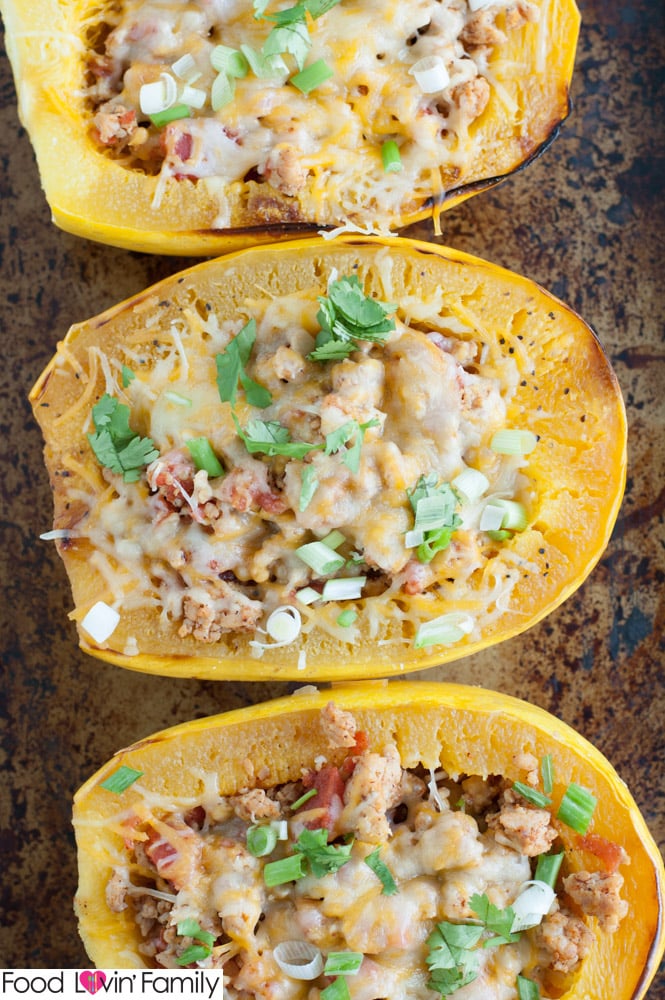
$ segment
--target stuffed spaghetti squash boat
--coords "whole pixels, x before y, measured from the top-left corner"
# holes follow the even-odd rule
[[[120,0],[1,0],[7,45],[15,76],[20,115],[33,143],[45,193],[55,222],[70,232],[114,245],[161,253],[210,255],[320,227],[389,231],[434,214],[501,180],[535,157],[553,138],[569,110],[569,93],[580,17],[573,0],[423,0],[306,0],[293,4],[260,0]]]
[[[130,668],[173,675],[220,678],[384,676],[454,659],[521,632],[550,612],[579,586],[605,548],[621,501],[625,474],[626,427],[622,398],[614,374],[593,334],[577,315],[531,282],[478,259],[427,244],[356,237],[337,242],[318,239],[249,250],[198,265],[71,329],[30,395],[42,429],[55,506],[53,537],[70,576],[81,645],[91,653]]]
[[[78,791],[73,809],[79,861],[79,885],[75,904],[81,936],[92,961],[102,968],[204,968],[223,971],[226,997],[301,1000],[433,1000],[444,995],[471,1000],[541,998],[637,1000],[645,995],[663,950],[663,863],[631,795],[606,759],[576,732],[546,712],[499,693],[457,685],[395,682],[353,685],[320,692],[310,685],[289,697],[178,726],[122,750]]]

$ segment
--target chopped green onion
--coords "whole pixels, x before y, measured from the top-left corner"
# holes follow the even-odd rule
[[[321,540],[323,544],[327,546],[331,549],[336,550],[346,539],[342,532],[334,528],[326,537]]]
[[[447,496],[439,493],[422,497],[418,501],[416,506],[414,530],[420,529],[426,531],[439,528],[447,524],[454,510],[454,502],[452,510]]]
[[[190,945],[176,960],[177,965],[182,966],[188,966],[209,957],[211,953],[211,948],[204,945]]]
[[[562,799],[556,817],[562,822],[583,836],[587,830],[598,800],[588,791],[575,783],[571,781]]]
[[[200,437],[186,441],[186,445],[194,462],[196,469],[206,471],[209,477],[214,478],[224,475],[224,470],[216,455],[207,437]]]
[[[399,148],[394,140],[387,140],[382,144],[381,153],[383,168],[386,173],[399,172],[402,170],[402,162]]]
[[[319,86],[333,76],[333,71],[326,63],[323,59],[319,59],[291,77],[289,82],[304,94],[308,95],[311,91]]]
[[[188,407],[192,407],[192,401],[191,399],[173,391],[164,391],[164,397],[177,405]]]
[[[458,641],[473,630],[474,620],[467,614],[460,612],[449,612],[419,626],[414,642],[415,649],[440,644],[450,644]]]
[[[518,1000],[540,1000],[540,993],[538,985],[533,981],[526,978],[518,974],[517,979],[517,986]]]
[[[245,55],[239,50],[223,45],[218,45],[210,52],[210,61],[213,68],[219,73],[223,73],[230,77],[237,78],[242,78],[246,76],[249,70],[249,64]]]
[[[296,592],[296,597],[302,604],[309,605],[321,599],[321,593],[311,587],[306,587]]]
[[[445,526],[435,530],[430,530],[425,533],[425,537],[422,543],[417,547],[417,557],[420,562],[425,563],[431,562],[437,552],[444,550],[450,543],[451,537],[459,523],[459,519],[457,515],[453,515],[456,519],[453,525]]]
[[[337,624],[342,627],[349,627],[358,617],[356,609],[346,609],[340,613],[336,620]]]
[[[177,933],[181,936],[189,936],[211,948],[215,941],[215,935],[208,931],[203,930],[198,923],[195,918],[191,917],[180,921],[177,925]]]
[[[445,88],[451,80],[446,67],[440,56],[436,55],[429,55],[417,60],[407,72],[415,77],[416,82],[423,93],[427,94],[439,92]]]
[[[122,367],[122,387],[127,388],[130,383],[136,378],[136,375],[131,368],[123,364]]]
[[[463,498],[470,503],[476,502],[489,487],[489,480],[482,472],[468,466],[451,481],[451,485],[458,493],[462,494]]]
[[[320,996],[320,1000],[351,1000],[351,995],[345,979],[338,977],[331,984],[321,991]]]
[[[510,531],[501,529],[503,530],[487,530],[486,533],[491,540],[498,542],[502,542],[513,537],[513,533]]]
[[[366,576],[361,576],[350,578],[339,578],[326,581],[323,590],[321,597],[323,601],[349,600],[360,598],[362,594],[362,589],[366,582]]]
[[[306,873],[303,866],[304,858],[302,854],[297,853],[276,861],[267,863],[264,867],[263,873],[265,885],[269,888],[302,878]]]
[[[190,85],[201,77],[202,73],[198,71],[196,62],[191,53],[186,53],[172,64],[171,70],[179,79],[184,80]]]
[[[335,572],[343,567],[345,563],[345,559],[324,543],[319,541],[304,544],[295,550],[295,554],[318,575],[327,575]]]
[[[101,783],[101,787],[115,794],[121,794],[143,775],[144,772],[136,770],[126,765],[121,765],[116,771]]]
[[[214,111],[218,111],[230,104],[235,96],[235,80],[224,73],[219,73],[213,82],[211,89],[211,106]]]
[[[281,970],[291,979],[303,981],[312,981],[320,976],[323,969],[323,959],[320,949],[305,940],[296,939],[279,942],[273,951],[273,958]]]
[[[325,965],[323,970],[325,975],[356,975],[359,970],[364,958],[363,953],[347,951],[343,952],[330,952],[327,957]]]
[[[379,857],[380,849],[378,847],[364,858],[365,862],[379,879],[382,884],[382,894],[387,895],[394,895],[399,891],[393,876],[388,867]]]
[[[277,831],[273,827],[264,824],[251,826],[247,831],[246,839],[248,852],[255,857],[262,857],[272,853],[277,843],[278,837]]]
[[[269,826],[276,831],[278,840],[283,841],[288,839],[288,821],[283,819],[281,820],[274,820],[270,821]]]
[[[150,115],[150,120],[155,127],[160,127],[173,121],[189,117],[190,113],[190,109],[188,105],[184,104],[177,104],[162,111]]]
[[[547,795],[551,794],[553,789],[554,775],[553,762],[551,754],[547,754],[542,757],[541,761],[540,768],[544,791]]]
[[[502,429],[494,434],[491,440],[490,445],[491,450],[498,454],[521,455],[525,455],[531,453],[535,448],[538,442],[538,437],[532,432],[528,430],[512,429]]]
[[[267,58],[288,53],[293,56],[299,70],[302,71],[311,46],[311,40],[307,24],[303,21],[295,21],[289,23],[278,25],[272,29],[263,45],[262,54]]]
[[[291,804],[292,811],[298,810],[301,806],[312,798],[317,794],[317,790],[314,788],[312,788],[299,797],[295,802]]]
[[[511,928],[512,933],[517,933],[539,925],[550,910],[556,898],[556,894],[552,886],[544,882],[533,880],[526,883],[525,887],[513,902],[511,908],[514,914],[514,918]]]
[[[406,548],[413,548],[420,545],[424,542],[425,532],[422,530],[411,529],[405,533],[404,542]]]
[[[285,605],[277,608],[273,611],[267,620],[266,625],[266,630],[271,637],[277,641],[288,644],[294,641],[300,633],[301,627],[301,617],[298,609],[290,605]]]
[[[552,804],[552,800],[537,790],[521,782],[514,782],[513,789],[525,799],[532,804],[538,807],[543,808]]]
[[[272,79],[281,77],[285,78],[288,74],[288,67],[280,55],[265,56],[248,45],[242,44],[241,51],[247,60],[254,75],[261,79]]]
[[[493,502],[502,509],[504,513],[501,528],[516,531],[522,531],[526,528],[528,521],[526,510],[523,504],[517,501],[504,499],[498,499]]]
[[[479,521],[479,527],[481,531],[496,531],[501,530],[504,518],[504,511],[496,502],[488,502],[483,509]]]
[[[534,877],[536,881],[540,881],[545,883],[554,888],[556,881],[564,856],[564,852],[556,854],[544,854],[539,856]]]

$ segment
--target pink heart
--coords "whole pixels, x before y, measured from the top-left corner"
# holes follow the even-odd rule
[[[87,970],[80,973],[79,978],[81,984],[90,994],[94,994],[104,986],[106,982],[106,976],[104,972],[98,970],[94,972]]]

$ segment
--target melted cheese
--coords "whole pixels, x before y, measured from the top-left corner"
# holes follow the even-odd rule
[[[460,507],[463,525],[430,564],[419,563],[404,537],[414,522],[408,492],[423,474],[447,483],[470,464],[482,470],[491,483],[487,494],[529,499],[520,469],[523,459],[493,454],[488,445],[493,433],[505,424],[507,406],[521,369],[512,357],[490,355],[480,364],[481,347],[469,334],[479,317],[447,315],[436,292],[430,304],[411,299],[397,309],[396,328],[385,345],[366,344],[346,360],[321,364],[307,359],[318,329],[316,292],[307,291],[246,301],[243,318],[220,325],[213,312],[203,319],[195,310],[151,342],[152,357],[135,368],[136,376],[123,391],[111,374],[137,357],[137,344],[128,343],[126,356],[109,360],[98,350],[90,357],[131,408],[133,430],[151,438],[161,455],[151,470],[152,491],[144,478],[132,484],[106,472],[112,486],[95,495],[78,491],[90,514],[77,527],[77,536],[87,538],[94,549],[91,561],[108,585],[108,599],[120,612],[149,606],[158,609],[164,621],[186,622],[193,606],[214,617],[222,632],[244,627],[246,613],[258,629],[277,606],[293,603],[294,593],[319,579],[295,550],[338,529],[344,537],[343,556],[359,555],[366,567],[342,575],[361,575],[373,570],[381,582],[362,600],[301,606],[304,634],[315,631],[352,642],[357,628],[336,622],[342,607],[364,608],[370,637],[380,636],[387,621],[402,619],[406,642],[419,625],[446,610],[440,602],[473,615],[476,634],[509,606],[510,592],[520,573],[508,558],[486,561],[487,539],[479,529],[479,503]],[[236,406],[241,427],[251,420],[276,421],[289,429],[292,439],[323,448],[326,436],[350,421],[377,423],[364,432],[357,473],[343,462],[344,452],[311,451],[304,459],[249,455],[239,436],[228,404],[221,402],[217,388],[215,357],[250,316],[257,321],[257,338],[247,373],[272,392],[272,403],[262,411],[248,405],[240,390]],[[203,470],[194,476],[186,441],[207,436],[227,474],[211,480]],[[387,300],[393,297],[390,256],[386,251],[379,264]],[[301,504],[304,470],[314,470],[317,486],[307,504]],[[221,632],[194,635],[211,643]],[[475,371],[469,373],[456,357],[470,360]],[[141,651],[142,639],[137,634],[131,651]],[[162,496],[162,476],[173,480]]]
[[[297,68],[290,55],[284,55],[289,70],[276,78],[258,78],[251,72],[234,82],[234,98],[214,113],[209,99],[215,76],[209,55],[218,43],[237,50],[244,45],[260,51],[274,24],[255,16],[251,2],[211,3],[206,0],[167,3],[162,0],[124,0],[118,20],[105,43],[110,66],[90,90],[100,132],[116,106],[135,111],[141,128],[125,142],[109,139],[109,150],[129,166],[143,169],[147,162],[162,170],[153,205],[158,210],[166,185],[181,177],[222,181],[223,185],[244,184],[252,172],[287,198],[296,197],[302,217],[314,219],[320,224],[361,223],[382,231],[469,173],[479,149],[469,127],[483,111],[490,88],[511,117],[519,113],[516,81],[524,77],[524,67],[495,59],[491,73],[487,65],[488,52],[499,51],[507,33],[493,30],[465,45],[463,32],[481,16],[501,19],[507,0],[499,0],[476,16],[464,0],[367,0],[341,3],[308,25],[311,44],[305,65],[322,60],[334,71],[332,77],[305,96],[288,82]],[[158,79],[184,53],[194,58],[198,75],[194,86],[208,95],[204,106],[163,129],[161,144],[148,138],[158,132],[140,111],[140,85]],[[423,57],[441,58],[450,80],[438,93],[423,93],[411,70]],[[385,172],[381,158],[381,145],[390,138],[399,145],[402,167],[399,172]],[[514,30],[539,16],[537,3],[523,3],[524,18]],[[225,219],[225,200],[222,194],[219,217]]]

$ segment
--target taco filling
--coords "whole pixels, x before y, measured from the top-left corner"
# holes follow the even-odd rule
[[[92,407],[87,442],[106,485],[90,496],[78,481],[65,506],[66,544],[92,543],[96,568],[110,581],[117,615],[148,605],[177,627],[178,638],[212,645],[231,633],[250,633],[256,655],[316,628],[352,643],[360,607],[365,607],[369,636],[381,638],[384,622],[399,610],[406,642],[415,646],[458,641],[499,617],[522,570],[503,552],[504,544],[527,526],[531,490],[522,470],[538,438],[525,427],[508,429],[506,411],[518,379],[518,364],[511,354],[495,352],[454,315],[438,317],[413,299],[398,305],[365,295],[355,274],[332,277],[325,296],[311,290],[251,299],[237,319],[219,322],[215,312],[189,310],[157,335],[147,327],[110,358],[96,348],[90,354],[92,382],[104,371],[106,391]],[[82,627],[97,639],[94,615],[83,619]]]
[[[476,0],[421,0],[417,3],[315,0],[289,5],[246,0],[192,0],[188,3],[159,0],[126,0],[105,10],[104,21],[90,28],[92,50],[86,62],[91,136],[102,151],[132,169],[161,175],[152,207],[159,208],[165,185],[173,179],[207,183],[209,178],[242,191],[247,224],[315,220],[321,225],[350,221],[388,225],[466,178],[474,168],[474,148],[468,130],[486,109],[492,91],[510,119],[519,122],[521,113],[510,91],[513,77],[526,69],[505,53],[507,40],[540,18],[540,7],[529,0],[498,0],[490,4]],[[524,135],[525,156],[536,141]]]
[[[523,751],[512,758],[521,781],[403,766],[395,743],[371,751],[353,715],[329,702],[320,715],[327,746],[298,780],[266,788],[248,767],[248,784],[235,795],[219,796],[215,774],[202,775],[203,794],[162,803],[159,796],[142,791],[141,774],[122,767],[104,784],[110,790],[132,785],[134,804],[113,819],[126,847],[106,886],[106,905],[113,913],[129,912],[135,922],[137,949],[147,965],[168,968],[210,968],[223,970],[226,996],[234,1000],[388,1000],[433,1000],[440,995],[482,1000],[561,996],[597,934],[612,934],[628,912],[618,868],[629,861],[623,848],[586,832],[596,804],[591,794],[570,785],[555,815],[548,795],[548,762]],[[565,853],[559,836],[564,824],[578,831],[581,846],[599,861],[595,871],[579,870],[574,851]]]

